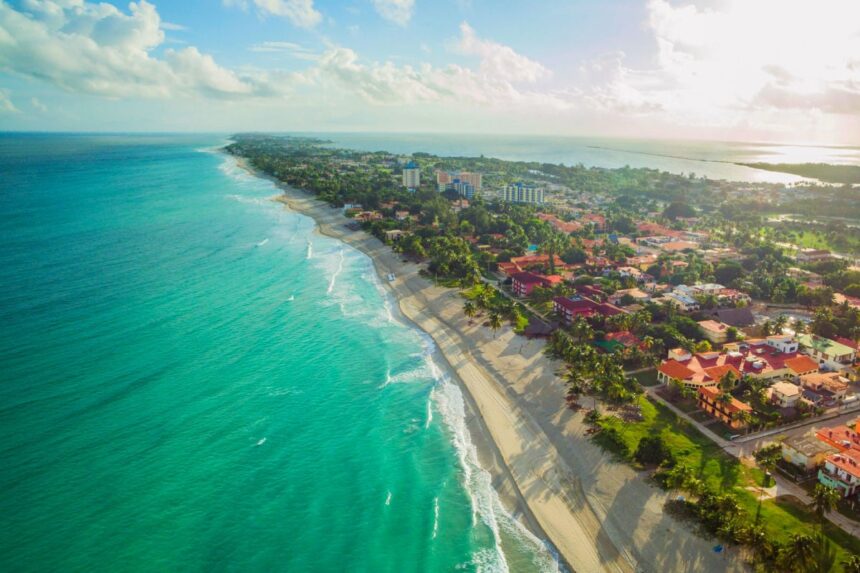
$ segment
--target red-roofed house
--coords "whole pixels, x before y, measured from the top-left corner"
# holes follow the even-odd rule
[[[663,362],[657,369],[658,380],[667,384],[673,380],[677,380],[685,383],[691,382],[696,374],[696,372],[677,360],[671,359]]]
[[[816,361],[805,355],[799,355],[795,357],[787,360],[786,359],[785,364],[791,371],[795,378],[819,372],[819,366]]]
[[[641,339],[631,332],[627,330],[605,334],[605,340],[619,343],[628,348],[638,347],[642,345]]]
[[[798,356],[797,353],[785,353],[771,345],[765,340],[758,339],[736,344],[727,344],[723,352],[707,352],[692,354],[676,349],[670,350],[669,357],[658,369],[658,379],[665,383],[673,379],[681,381],[685,386],[694,390],[703,386],[710,387],[717,386],[724,375],[730,371],[739,379],[746,376],[764,380],[774,380],[793,376],[794,372],[786,365],[787,361]],[[660,369],[673,360],[684,366],[689,373],[682,377]],[[678,373],[678,369],[670,367],[673,372]]]
[[[527,255],[525,256],[511,258],[510,262],[502,262],[497,264],[498,270],[507,276],[511,276],[516,273],[525,271],[537,267],[549,267],[549,255]],[[557,271],[564,271],[570,268],[559,256],[554,255],[554,262]]]
[[[843,451],[851,449],[860,450],[860,435],[855,429],[845,425],[842,425],[829,428],[822,428],[816,431],[816,437],[823,442],[828,444],[836,448],[840,451]]]
[[[627,313],[623,309],[607,303],[600,303],[586,297],[578,295],[574,295],[570,297],[557,297],[553,299],[554,307],[554,311],[559,314],[565,322],[572,322],[578,317],[588,318],[597,314],[607,317]]]
[[[554,286],[562,282],[562,277],[555,275],[546,276],[530,272],[525,271],[512,274],[512,290],[516,296],[523,298],[529,296],[536,286],[547,288]]]
[[[698,390],[698,405],[700,409],[723,422],[731,428],[739,429],[745,427],[748,422],[743,419],[741,412],[751,413],[752,409],[749,405],[736,399],[729,394],[730,399],[724,401],[722,398],[722,393],[719,389],[711,387],[700,387]]]
[[[835,488],[845,497],[853,496],[860,487],[860,452],[853,450],[848,450],[825,457],[824,467],[820,468],[818,474],[819,482],[827,486]]]
[[[568,222],[560,219],[554,215],[545,213],[538,213],[537,216],[540,219],[549,223],[559,231],[565,234],[569,234],[581,230],[584,226],[578,222]]]

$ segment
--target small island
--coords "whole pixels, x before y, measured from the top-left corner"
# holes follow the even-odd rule
[[[828,183],[841,184],[860,184],[860,165],[837,165],[822,163],[812,163],[792,164],[782,163],[776,164],[757,162],[755,163],[736,163],[739,165],[768,171],[785,173],[818,180]]]

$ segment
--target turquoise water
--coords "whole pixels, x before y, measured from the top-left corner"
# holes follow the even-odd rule
[[[399,321],[366,256],[314,232],[314,222],[267,200],[276,192],[270,183],[247,175],[214,149],[218,138],[151,136],[5,136],[0,136],[0,463],[0,571],[535,571],[555,568],[548,550],[505,513],[479,465],[463,421],[462,395],[435,364],[429,338]]]

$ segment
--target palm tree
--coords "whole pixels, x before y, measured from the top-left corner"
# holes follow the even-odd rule
[[[540,244],[539,249],[541,253],[548,255],[550,274],[555,274],[555,257],[566,249],[569,244],[569,238],[563,235],[557,233],[553,233]]]
[[[743,410],[739,410],[733,414],[733,418],[738,422],[739,426],[744,428],[749,426],[752,420],[752,415],[749,411]]]
[[[844,573],[860,573],[860,556],[856,555],[852,555],[847,559],[842,561],[841,564],[843,568]]]
[[[569,367],[565,378],[569,391],[577,395],[587,390],[588,382],[584,375],[582,369],[574,367]]]
[[[812,497],[813,501],[812,503],[816,514],[819,520],[819,526],[821,527],[827,514],[836,509],[837,504],[840,499],[840,494],[836,489],[820,483],[815,486]]]
[[[502,327],[502,317],[497,311],[493,310],[489,316],[489,322],[490,326],[493,331],[493,337],[495,340],[497,330]]]
[[[469,318],[469,324],[472,325],[473,319],[477,313],[477,309],[475,305],[472,301],[466,301],[463,307],[464,314]]]
[[[783,329],[787,326],[788,321],[788,317],[784,314],[780,314],[773,323],[773,328],[776,335],[782,334]]]
[[[816,540],[811,536],[803,534],[795,534],[789,543],[783,550],[780,556],[780,560],[787,570],[802,571],[810,571],[815,561],[816,553]]]
[[[810,569],[816,573],[830,573],[834,569],[836,562],[836,551],[833,545],[820,531],[815,537],[815,545],[814,560]]]

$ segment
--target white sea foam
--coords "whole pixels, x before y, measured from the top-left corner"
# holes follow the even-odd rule
[[[286,301],[291,302],[295,300],[295,295],[290,295],[286,300]]]
[[[267,439],[268,438],[264,437],[257,441],[256,446],[260,446],[264,444],[267,440]]]
[[[430,397],[427,402],[427,409],[426,414],[425,429],[429,428],[432,422],[433,418],[433,408],[432,410],[433,394],[436,389],[431,389]]]
[[[392,496],[392,492],[389,490],[387,493],[387,495],[385,503],[386,506],[389,506],[391,502]]]
[[[507,560],[501,548],[501,531],[517,540],[534,556],[535,563],[540,571],[558,571],[558,559],[548,548],[546,544],[535,536],[506,510],[493,486],[490,474],[480,466],[476,447],[472,441],[466,423],[464,398],[460,389],[431,359],[438,377],[433,396],[436,407],[450,432],[462,472],[462,481],[471,501],[473,526],[477,526],[479,521],[491,530],[495,543],[492,551],[482,550],[473,555],[473,562],[479,571],[505,572],[509,570]]]
[[[313,255],[313,245],[310,239],[308,239],[307,242],[307,248],[306,259],[308,260],[312,259]]]
[[[256,244],[257,247],[261,247],[266,245],[269,241],[269,238],[264,239],[264,240],[257,243]]]
[[[261,197],[248,196],[235,194],[228,194],[225,198],[244,204],[261,206],[265,206],[269,204],[269,200],[267,198]]]
[[[331,294],[334,289],[336,282],[337,278],[343,270],[345,258],[344,251],[341,247],[340,254],[340,258],[338,266],[336,270],[332,275],[328,288],[327,293]]]
[[[434,498],[434,520],[432,538],[435,539],[438,533],[439,519],[439,500],[438,496]]]

